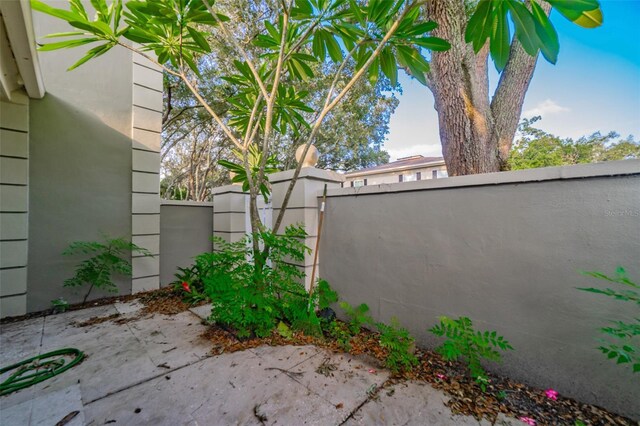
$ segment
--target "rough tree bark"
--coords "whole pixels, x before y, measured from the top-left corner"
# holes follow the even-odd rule
[[[506,163],[520,117],[525,96],[535,68],[537,57],[529,56],[515,39],[512,43],[508,62],[500,77],[495,93],[491,99],[489,95],[488,64],[488,42],[480,52],[474,53],[472,46],[464,41],[464,36],[468,19],[463,0],[431,0],[425,5],[427,16],[439,24],[433,35],[448,40],[451,44],[451,49],[444,52],[432,52],[431,70],[427,76],[428,85],[434,96],[438,116],[442,148],[449,175],[453,176],[500,171],[506,169]],[[542,5],[548,14],[551,6],[544,1]]]

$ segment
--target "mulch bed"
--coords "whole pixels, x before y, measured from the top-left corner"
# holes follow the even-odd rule
[[[445,361],[438,353],[428,350],[418,349],[415,354],[420,364],[410,372],[396,375],[388,383],[396,383],[408,380],[425,381],[435,388],[443,391],[451,398],[447,404],[454,413],[472,416],[479,420],[483,418],[494,421],[500,413],[516,419],[526,417],[535,420],[537,425],[580,425],[579,421],[586,425],[639,425],[632,420],[597,407],[560,396],[555,401],[545,396],[545,391],[502,377],[489,374],[490,382],[485,393],[468,375],[464,365],[458,362]],[[269,336],[264,338],[238,339],[230,330],[212,325],[201,335],[213,345],[212,354],[217,355],[249,349],[264,345],[274,346],[295,345],[314,345],[338,353],[345,353],[336,341],[328,338],[308,336],[300,332],[294,332],[292,338],[285,338],[275,331]],[[378,334],[364,329],[360,334],[352,338],[349,354],[356,356],[367,355],[376,359],[382,364],[387,354],[386,350],[379,345]]]
[[[85,321],[79,323],[75,323],[76,326],[83,327],[94,325],[109,321],[112,321],[118,324],[123,324],[139,318],[143,316],[157,313],[167,315],[174,315],[189,309],[191,305],[184,303],[182,299],[182,292],[175,291],[170,287],[165,287],[160,289],[128,295],[122,295],[111,297],[102,298],[84,303],[73,304],[68,307],[67,311],[72,311],[108,305],[120,302],[125,302],[137,300],[144,305],[137,315],[125,317],[118,313],[107,316],[99,317],[93,317]],[[48,309],[43,311],[35,312],[20,316],[7,317],[0,320],[0,324],[12,323],[55,314],[54,309]]]

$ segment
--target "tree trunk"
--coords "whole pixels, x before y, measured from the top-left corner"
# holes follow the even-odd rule
[[[464,36],[468,19],[463,0],[430,0],[426,6],[427,16],[439,25],[432,35],[449,40],[452,49],[444,52],[432,52],[431,69],[427,76],[428,85],[434,96],[436,110],[438,114],[440,135],[444,159],[450,176],[495,172],[506,169],[506,163],[520,117],[525,95],[532,77],[537,58],[528,55],[517,41],[512,42],[510,57],[501,77],[493,99],[489,98],[488,64],[488,42],[476,55],[471,45],[465,42]],[[550,6],[544,2],[545,11],[549,12]]]

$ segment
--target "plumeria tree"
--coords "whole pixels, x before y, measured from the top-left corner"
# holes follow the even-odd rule
[[[276,18],[231,31],[229,20],[212,0],[101,0],[89,0],[96,14],[90,16],[81,0],[69,0],[69,10],[54,8],[38,0],[31,0],[34,9],[67,21],[74,31],[48,35],[64,40],[40,46],[45,51],[96,44],[70,70],[119,46],[136,52],[158,65],[168,75],[181,81],[197,100],[239,154],[250,199],[251,228],[254,234],[264,229],[258,213],[257,200],[268,186],[268,162],[276,148],[277,135],[287,135],[305,145],[303,159],[324,122],[338,104],[342,103],[362,78],[374,83],[383,76],[395,87],[400,68],[428,86],[429,54],[450,50],[451,43],[437,36],[438,23],[424,18],[424,11],[442,1],[412,0],[247,0],[247,7],[259,9],[266,2],[279,10]],[[590,13],[596,0],[555,0],[539,4],[534,0],[482,0],[477,4],[466,28],[466,39],[479,52],[490,39],[490,52],[498,67],[504,66],[504,56],[510,45],[522,45],[527,55],[536,56],[540,50],[551,61],[557,52],[557,37],[547,17],[550,2],[570,19],[578,22]],[[201,63],[212,49],[208,40],[211,35],[224,41],[230,53],[227,57],[232,71],[223,78],[230,86],[230,95],[213,105],[199,89],[202,85]],[[314,68],[332,72],[331,83],[323,94],[324,101],[313,109],[307,101],[310,93],[300,89],[301,83],[314,76]],[[278,233],[294,186],[301,170],[301,162],[296,169],[273,228]],[[258,238],[253,238],[253,253],[257,267],[264,265],[270,247],[259,248]],[[429,14],[441,18],[446,27],[447,15]],[[515,27],[515,36],[511,38],[509,21]],[[333,66],[311,67],[315,63],[325,63]],[[226,112],[224,117],[220,114],[221,104]]]
[[[64,41],[41,45],[43,51],[81,46],[96,43],[70,70],[118,46],[135,51],[161,67],[167,74],[180,79],[211,117],[240,155],[250,199],[251,232],[256,233],[265,228],[258,215],[257,200],[268,183],[268,160],[272,155],[276,133],[290,134],[305,144],[304,157],[327,116],[349,93],[360,79],[367,78],[374,83],[382,74],[396,85],[399,66],[417,74],[426,72],[429,66],[424,51],[449,49],[447,41],[429,35],[437,26],[436,22],[422,20],[420,6],[425,2],[418,0],[374,0],[366,3],[349,0],[284,0],[279,3],[279,18],[264,22],[264,28],[244,28],[240,34],[231,32],[228,27],[228,18],[218,10],[212,0],[162,0],[130,1],[125,4],[120,0],[90,0],[96,15],[91,17],[80,0],[69,0],[70,10],[57,9],[35,0],[32,8],[67,21],[76,31],[48,35],[51,37],[65,37]],[[228,98],[227,119],[223,119],[198,90],[200,75],[199,60],[211,50],[207,37],[211,32],[224,40],[235,54],[229,56],[234,71],[223,78],[233,87],[233,95]],[[311,64],[318,62],[334,63],[332,83],[326,91],[322,105],[314,110],[305,101],[309,94],[298,89],[300,83],[314,76]],[[279,230],[291,193],[301,169],[299,164],[284,199],[283,206],[274,224],[274,233]],[[262,251],[254,238],[254,260],[261,264],[269,250]],[[246,47],[250,44],[259,47],[262,53],[258,55]],[[259,2],[248,2],[248,7],[259,7]],[[304,119],[312,113],[312,120]]]

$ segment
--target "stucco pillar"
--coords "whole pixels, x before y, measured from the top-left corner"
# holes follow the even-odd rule
[[[213,235],[221,238],[228,242],[236,242],[243,238],[250,230],[248,219],[248,202],[249,194],[242,191],[241,185],[227,185],[213,189]],[[218,249],[214,243],[214,250]]]
[[[313,251],[306,255],[304,261],[294,263],[303,269],[306,275],[304,286],[310,288],[315,246],[316,246],[321,199],[325,183],[328,189],[340,188],[344,179],[343,175],[330,171],[309,167],[304,167],[301,172],[291,195],[279,232],[283,232],[286,226],[294,224],[302,224],[308,235],[303,242]],[[294,170],[283,171],[269,175],[269,179],[272,185],[272,199],[273,215],[272,219],[274,223],[280,212],[287,189],[293,176]],[[318,278],[318,269],[316,269],[316,278]],[[318,266],[320,261],[318,258]]]

